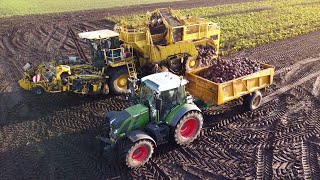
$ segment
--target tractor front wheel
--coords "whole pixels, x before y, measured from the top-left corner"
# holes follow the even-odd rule
[[[127,144],[121,148],[120,152],[122,152],[122,154],[120,157],[125,164],[130,168],[136,168],[142,166],[147,162],[148,162],[152,155],[154,150],[154,146],[152,142],[148,140],[140,140],[136,142],[132,143],[130,140],[126,140],[126,142]]]
[[[175,129],[174,134],[174,138],[176,143],[180,145],[186,145],[190,143],[196,139],[200,133],[203,123],[203,117],[200,112],[188,112],[181,118]]]

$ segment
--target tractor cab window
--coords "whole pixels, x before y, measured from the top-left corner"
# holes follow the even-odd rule
[[[181,86],[179,86],[177,90],[177,99],[176,99],[179,104],[185,101],[186,94],[185,89],[185,85]]]
[[[167,104],[167,107],[172,108],[170,107],[176,105],[174,104],[179,104],[183,102],[185,98],[185,90],[184,86],[179,86],[178,88],[165,91],[161,92],[160,97],[163,101],[163,105]]]
[[[177,106],[177,104],[182,104],[180,103],[184,102],[185,96],[185,90],[184,86],[179,86],[178,88],[165,91],[164,91],[160,93],[160,97],[162,100],[162,106],[160,116],[160,120],[164,120],[171,110],[173,108]]]
[[[165,91],[164,91],[160,93],[160,97],[162,100],[162,105],[160,113],[160,121],[163,121],[167,115],[168,115],[171,109],[177,105],[177,89],[173,89]]]
[[[155,107],[155,102],[154,91],[148,87],[146,83],[142,83],[141,86],[140,99],[140,103],[146,105],[146,106]]]
[[[160,97],[162,100],[162,102],[163,108],[167,109],[173,107],[176,103],[177,105],[177,91],[176,89],[172,89],[170,90],[169,90],[161,92]]]

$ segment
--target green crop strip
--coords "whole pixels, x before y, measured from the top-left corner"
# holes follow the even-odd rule
[[[135,5],[142,4],[146,4],[164,2],[169,2],[170,0],[135,0],[136,1],[124,0],[120,1],[116,0],[0,0],[0,17],[10,16],[17,15],[25,15],[38,14],[53,13],[71,11],[90,10],[94,9],[109,8],[115,7]],[[179,1],[177,0],[172,0],[170,1]]]
[[[211,7],[189,9],[180,11],[182,15],[189,15],[207,18],[218,23],[221,27],[221,47],[229,53],[263,44],[268,43],[287,38],[290,38],[305,33],[313,31],[320,30],[320,0],[265,0],[263,1]],[[124,20],[128,21],[130,23],[143,21],[145,17],[144,15],[135,15],[112,18],[117,22]]]

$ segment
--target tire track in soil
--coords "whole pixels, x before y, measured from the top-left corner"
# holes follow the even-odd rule
[[[47,37],[42,44],[41,47],[42,48],[46,47],[47,48],[49,42],[53,37],[53,36],[56,32],[56,30],[55,25],[52,25],[51,27],[51,31],[49,33]]]
[[[320,76],[318,77],[316,78],[318,79],[316,79],[314,84],[312,85],[314,85],[312,91],[312,93],[314,96],[319,98],[320,96]]]
[[[263,149],[259,148],[257,151],[257,161],[256,179],[272,179],[272,168],[273,150],[271,149]]]
[[[301,157],[301,143],[294,143],[292,144],[286,144],[274,147],[273,166],[273,178],[278,179],[285,178],[290,179],[299,178],[303,178],[302,174]]]
[[[302,161],[304,176],[305,179],[319,179],[320,177],[320,171],[318,158],[318,154],[317,154],[319,151],[316,146],[316,145],[307,141],[303,141],[301,144],[302,158],[301,162]]]

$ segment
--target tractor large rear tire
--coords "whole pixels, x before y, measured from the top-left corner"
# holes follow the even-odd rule
[[[145,140],[140,140],[134,143],[132,142],[128,139],[127,139],[122,142],[122,143],[119,148],[120,156],[120,161],[124,164],[125,164],[130,168],[134,169],[143,166],[151,158],[154,151],[154,146],[152,142],[148,140],[144,139]]]
[[[189,112],[184,115],[179,121],[175,128],[174,135],[174,139],[177,144],[182,145],[186,145],[192,142],[199,136],[203,123],[203,117],[201,113],[196,111],[192,112]]]
[[[128,71],[126,67],[120,67],[112,69],[110,73],[109,74],[110,77],[109,82],[110,89],[113,94],[118,95],[124,94],[128,93],[127,85],[129,76]]]
[[[249,94],[243,97],[244,101],[244,103],[245,107],[249,109],[250,110],[254,110],[261,106],[262,100],[262,95],[260,91],[256,91],[257,92],[253,92],[251,95]]]

